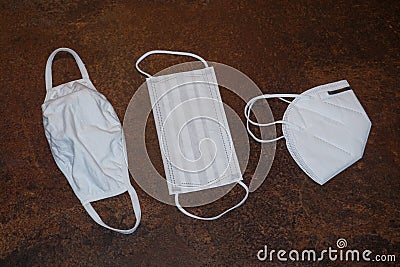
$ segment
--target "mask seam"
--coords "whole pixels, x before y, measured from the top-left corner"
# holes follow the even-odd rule
[[[352,156],[352,154],[344,149],[330,142],[329,142],[326,140],[316,135],[312,135],[314,138],[321,141],[338,149],[342,151],[351,156]]]
[[[164,148],[165,148],[167,153],[168,153],[168,158],[170,158],[169,148],[168,145],[165,140],[166,140],[165,132],[162,126],[162,123],[163,119],[162,114],[160,110],[160,101],[158,101],[158,95],[155,87],[153,81],[150,80],[151,84],[151,86],[153,93],[154,98],[155,96],[155,101],[157,101],[156,105],[157,109],[157,118],[160,126],[161,126],[160,130],[162,131],[162,135],[164,136],[163,140]],[[168,159],[166,161],[168,166],[168,170],[170,175],[169,177],[171,177],[173,181],[172,180],[172,185],[175,186],[176,186],[175,177],[172,167]]]
[[[312,113],[316,114],[324,118],[325,118],[330,121],[334,122],[335,124],[339,124],[343,126],[345,126],[345,124],[337,120],[336,120],[324,115],[323,114],[316,111],[314,111],[310,109],[303,107],[300,106],[299,108],[303,110],[308,111]],[[301,117],[302,117],[302,116],[300,112],[299,113]],[[303,122],[305,122],[303,118],[302,118]]]
[[[81,85],[94,91],[98,92],[92,84],[90,80],[84,79],[83,78],[81,79],[75,80],[61,84],[51,88],[51,89],[46,92],[45,100],[43,104],[45,103],[52,102],[55,100],[59,99],[80,91],[84,89],[80,89],[73,91],[67,93],[67,94],[55,97],[51,97],[50,94],[51,94],[50,91],[53,91],[66,86],[71,85],[71,86],[77,83]],[[84,83],[83,82],[89,83],[86,86]],[[93,88],[90,87],[90,85],[93,86]]]
[[[364,116],[364,114],[356,110],[350,108],[335,104],[329,102],[323,101],[325,103],[333,106],[337,108],[341,108],[357,113],[363,116]]]

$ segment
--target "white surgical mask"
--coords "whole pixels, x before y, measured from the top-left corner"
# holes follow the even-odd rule
[[[190,53],[158,50],[148,52],[138,59],[135,66],[139,72],[147,76],[147,85],[151,101],[164,167],[170,195],[175,195],[175,202],[180,211],[193,218],[204,220],[214,220],[243,204],[248,197],[248,188],[242,181],[242,177],[219,90],[214,69],[208,66],[207,62],[199,56]],[[245,197],[235,206],[214,217],[199,217],[188,212],[179,203],[179,194],[188,193],[218,187],[238,182],[246,191]],[[190,56],[200,60],[206,68],[154,77],[141,70],[138,65],[143,59],[152,54],[168,54]]]
[[[49,56],[46,66],[45,78],[46,82],[46,97],[42,107],[44,128],[55,162],[67,179],[74,192],[92,219],[103,227],[125,234],[129,234],[135,231],[141,220],[141,211],[137,194],[130,183],[127,165],[127,158],[124,134],[119,120],[111,105],[104,96],[96,90],[89,78],[86,68],[77,53],[67,48],[58,48]],[[136,223],[133,228],[126,230],[115,229],[105,224],[92,206],[92,202],[116,196],[125,192],[129,193],[136,219]],[[52,62],[55,55],[61,51],[70,53],[74,56],[83,78],[53,87],[52,84]]]
[[[245,108],[245,114],[247,121],[247,129],[250,135],[258,142],[273,142],[285,137],[287,147],[292,157],[304,172],[312,179],[320,185],[324,184],[336,175],[351,165],[362,157],[371,126],[371,122],[347,81],[344,80],[316,87],[299,94],[268,94],[256,97],[250,100]],[[256,101],[270,98],[278,98],[289,103],[282,120],[269,123],[256,123],[250,119],[250,111]],[[263,140],[258,138],[251,132],[250,124],[258,126],[270,126],[278,123],[282,125],[283,136],[270,140]],[[284,98],[294,98],[292,103]]]

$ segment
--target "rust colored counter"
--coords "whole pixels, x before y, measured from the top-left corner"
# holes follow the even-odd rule
[[[310,249],[323,250],[330,246],[335,247],[338,238],[346,238],[349,249],[369,249],[376,254],[395,254],[400,261],[400,174],[399,170],[400,36],[400,1],[301,1],[186,1],[4,1],[0,3],[1,41],[0,80],[1,138],[0,173],[0,265],[8,266],[23,265],[47,266],[62,265],[103,266],[154,265],[161,266],[260,265],[255,254],[266,245],[271,249]],[[69,47],[80,53],[94,84],[111,102],[121,120],[131,97],[144,79],[134,68],[135,60],[147,50],[165,49],[195,52],[208,60],[227,64],[247,74],[266,92],[299,93],[317,85],[344,79],[349,81],[373,123],[364,158],[323,186],[319,186],[306,176],[291,158],[283,141],[278,142],[275,160],[265,182],[241,208],[216,221],[210,222],[196,221],[180,213],[175,207],[163,204],[150,197],[135,184],[141,203],[143,215],[141,225],[134,234],[127,236],[111,232],[99,226],[88,216],[54,162],[44,134],[40,107],[45,97],[44,71],[47,58],[54,49],[63,46]],[[133,223],[134,217],[130,212],[128,195],[95,204],[104,220],[115,226],[127,227]],[[78,70],[70,56],[62,53],[56,57],[53,69],[55,84],[78,78]],[[162,56],[144,61],[143,68],[152,73],[187,59]],[[193,211],[212,216],[238,199],[229,196]],[[272,100],[270,106],[277,117],[283,114],[286,105]],[[244,102],[236,102],[221,95],[242,117]],[[248,185],[257,157],[253,153],[244,180]],[[162,159],[155,159],[156,168],[162,170]],[[330,266],[332,262],[325,260],[318,266]],[[147,141],[158,143],[155,135]],[[251,141],[252,148],[256,151],[258,145]]]

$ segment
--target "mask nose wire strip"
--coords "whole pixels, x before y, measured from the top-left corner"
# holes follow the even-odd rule
[[[208,63],[201,57],[195,54],[187,52],[172,51],[164,50],[151,50],[153,51],[149,51],[142,55],[136,62],[135,66],[137,70],[137,71],[146,76],[149,78],[153,77],[152,76],[146,72],[145,72],[139,68],[139,66],[140,62],[144,60],[147,57],[154,54],[166,54],[183,56],[187,56],[195,58],[203,63],[205,67],[208,67]]]
[[[88,80],[89,76],[85,66],[83,62],[77,53],[71,49],[67,48],[59,48],[52,52],[52,53],[49,57],[46,64],[45,75],[46,89],[47,93],[52,87],[52,63],[55,56],[58,52],[67,52],[71,54],[74,58],[78,66],[82,76],[82,78]]]
[[[290,104],[291,102],[283,98],[295,98],[301,96],[298,94],[265,94],[267,95],[263,95],[257,96],[251,99],[246,105],[244,110],[244,114],[246,118],[246,127],[249,134],[252,138],[258,142],[263,143],[268,143],[277,141],[285,137],[283,135],[273,139],[261,139],[255,136],[253,132],[252,132],[250,128],[250,124],[261,127],[267,126],[271,126],[277,124],[283,124],[292,125],[289,122],[282,120],[275,121],[270,123],[258,123],[252,120],[251,121],[250,114],[251,110],[255,102],[259,100],[273,98],[278,98],[281,100]]]
[[[218,219],[227,213],[241,206],[247,199],[249,194],[249,190],[247,186],[241,181],[239,181],[238,184],[240,185],[245,189],[246,193],[244,197],[239,203],[232,207],[226,210],[220,214],[216,216],[212,217],[203,217],[197,216],[187,211],[180,205],[179,200],[178,194],[175,194],[175,203],[178,209],[183,213],[188,216],[196,219],[209,221]]]
[[[128,185],[128,190],[127,190],[129,194],[131,199],[132,205],[136,220],[135,225],[130,229],[125,230],[119,229],[114,228],[104,223],[103,221],[93,207],[90,202],[83,205],[85,209],[95,222],[104,227],[111,230],[124,234],[130,234],[134,232],[138,227],[140,223],[141,219],[141,210],[137,194],[134,188],[130,185]]]

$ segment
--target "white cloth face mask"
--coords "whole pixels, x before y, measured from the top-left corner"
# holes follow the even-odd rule
[[[45,78],[46,82],[46,97],[42,106],[45,134],[48,140],[55,162],[67,179],[75,194],[93,220],[102,226],[117,232],[128,234],[134,232],[140,223],[141,211],[139,201],[136,193],[130,182],[127,165],[127,155],[124,135],[121,124],[112,106],[102,94],[98,92],[91,82],[83,62],[73,50],[66,48],[58,48],[49,56],[46,66]],[[133,228],[126,230],[115,229],[105,224],[92,206],[92,202],[116,196],[128,191],[131,199],[136,222]],[[52,62],[56,54],[61,51],[68,52],[74,56],[83,78],[53,87],[52,84]]]
[[[299,94],[268,94],[256,97],[250,100],[245,107],[245,114],[247,121],[247,129],[250,135],[258,142],[273,142],[285,137],[287,147],[292,157],[304,172],[321,186],[362,157],[372,123],[346,80],[340,81],[316,87]],[[256,101],[270,98],[278,98],[289,103],[282,120],[269,123],[258,123],[250,120],[250,111]],[[250,124],[258,126],[270,126],[278,123],[282,125],[283,136],[270,140],[263,140],[256,137],[249,128]],[[292,103],[284,98],[294,98]]]
[[[228,212],[242,205],[248,197],[248,188],[242,181],[242,176],[220,94],[214,70],[205,60],[198,56],[190,53],[158,50],[148,52],[138,59],[135,66],[139,72],[147,76],[147,83],[164,166],[165,173],[168,185],[169,195],[175,195],[175,203],[179,210],[190,217],[202,220],[213,220],[219,218]],[[214,217],[199,217],[188,212],[180,205],[178,196],[180,194],[204,190],[226,185],[238,182],[245,190],[246,196],[235,206]],[[138,65],[143,59],[152,54],[170,54],[194,57],[202,62],[206,68],[191,71],[153,77],[140,69]]]

